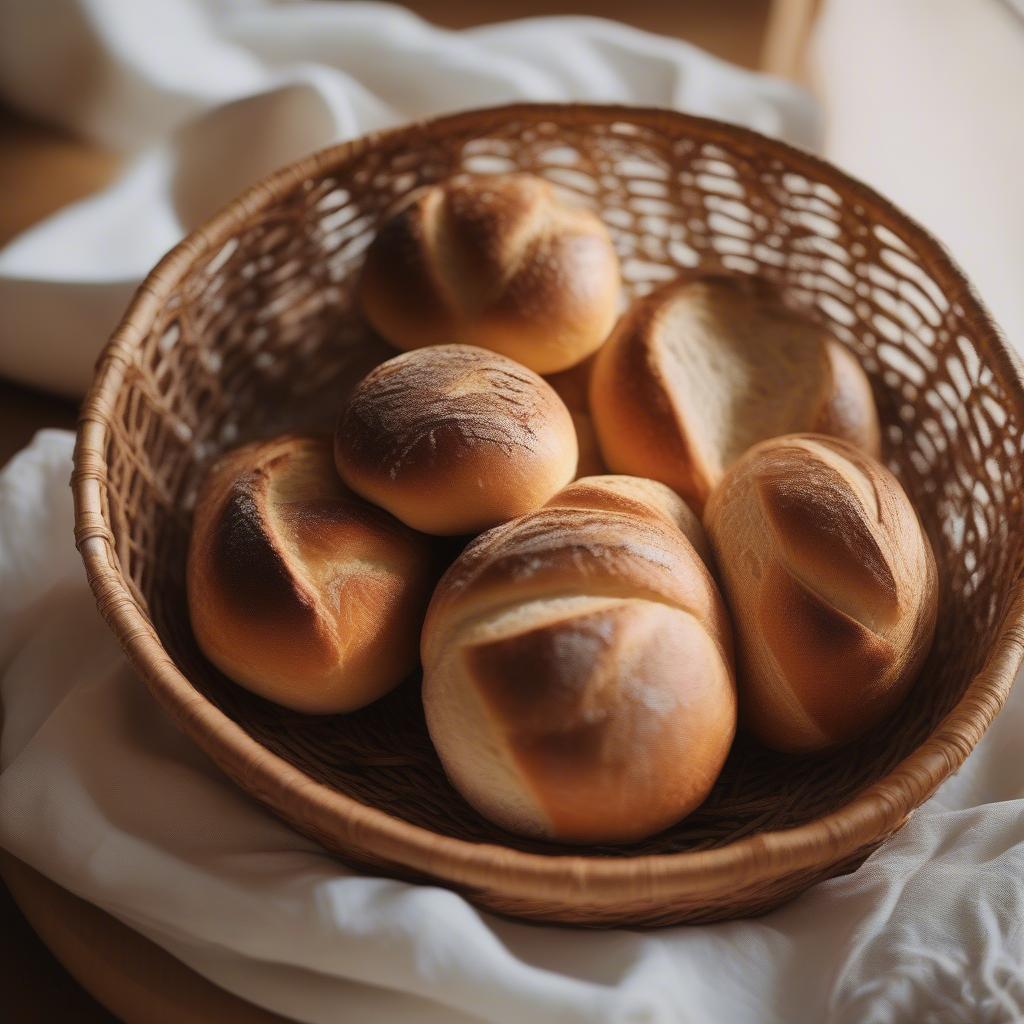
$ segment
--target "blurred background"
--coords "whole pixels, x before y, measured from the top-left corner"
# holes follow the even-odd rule
[[[555,5],[545,0],[419,0],[402,5],[438,26],[456,29],[519,18],[555,14],[578,14],[619,20],[642,29],[691,42],[713,54],[750,69],[760,67],[769,41],[769,22],[773,16],[784,21],[773,29],[785,37],[785,45],[799,46],[816,4],[811,2],[773,4],[771,0],[637,0],[627,5],[609,0],[582,0]],[[127,157],[16,109],[12,102],[0,98],[0,225],[0,247],[49,214],[108,185],[122,169]],[[36,388],[21,386],[0,375],[0,466],[27,443],[36,430],[46,426],[73,427],[77,403],[50,396]],[[776,63],[784,64],[790,57],[789,52],[766,55]],[[33,3],[37,0],[3,0],[7,3]],[[37,7],[46,8],[50,0],[43,0]]]
[[[1024,205],[1018,183],[1024,156],[1024,122],[1019,108],[1024,89],[1024,0],[636,0],[628,4],[599,0],[553,3],[547,0],[415,0],[401,7],[425,20],[423,33],[401,26],[407,39],[382,77],[389,86],[414,81],[420,46],[445,48],[454,55],[450,82],[441,91],[434,81],[424,112],[485,104],[490,97],[459,88],[459,41],[429,28],[460,30],[519,18],[582,15],[653,33],[626,55],[658,51],[656,38],[689,43],[737,68],[761,70],[800,85],[819,121],[816,131],[794,131],[792,113],[783,114],[773,133],[815,150],[880,190],[937,234],[964,266],[1011,340],[1024,333],[1024,307],[1019,288]],[[279,47],[237,29],[262,11],[317,6],[280,0],[3,0],[0,10],[0,303],[6,306],[6,329],[0,321],[0,458],[7,460],[40,426],[73,424],[74,404],[40,397],[34,390],[80,395],[99,341],[74,345],[74,372],[36,365],[62,348],[50,339],[64,329],[50,296],[76,299],[73,329],[105,337],[115,325],[110,318],[152,261],[136,254],[130,275],[89,268],[89,254],[7,243],[48,215],[125,177],[147,145],[146,102],[163,104],[152,131],[157,135],[182,112],[254,90],[249,46],[263,74],[281,74],[309,49],[308,64],[323,63],[330,41],[299,33]],[[340,71],[352,93],[350,129],[395,122],[404,108],[369,87],[359,96],[361,71],[343,54],[332,63],[333,80],[321,86],[315,66],[299,68],[322,93],[337,86]],[[377,57],[397,23],[398,5],[369,6],[336,0],[327,7],[354,12]],[[645,84],[643,66],[612,69],[627,85],[624,100],[663,95],[660,66]],[[298,131],[249,162],[256,177],[274,167],[274,154],[312,148]],[[676,83],[681,105],[721,113],[715,97],[701,96],[697,79]],[[103,297],[94,289],[37,290],[35,284],[63,276],[72,283],[121,283],[123,288]],[[212,209],[233,194],[247,171],[243,169],[200,198]],[[533,98],[573,98],[576,53],[568,58],[560,96],[545,96],[543,82],[526,92]],[[219,37],[187,70],[180,66],[192,37]],[[618,95],[614,82],[595,85],[592,66],[585,98]],[[125,239],[110,236],[98,264],[121,264],[116,249]],[[608,37],[603,30],[587,42],[586,60],[599,60]],[[214,65],[224,48],[244,51],[222,77]],[[288,136],[286,107],[268,132]],[[745,122],[772,131],[752,113]],[[165,232],[165,249],[178,237]],[[64,275],[62,261],[76,268]],[[45,321],[46,333],[32,334]]]
[[[613,20],[675,41],[682,40],[732,65],[784,78],[815,117],[815,130],[799,140],[881,191],[936,233],[963,265],[1012,343],[1024,345],[1024,193],[1019,186],[1024,159],[1024,0],[589,0],[415,0],[402,6],[439,27],[458,29],[544,15],[582,15]],[[91,50],[96,38],[80,14],[109,19],[107,40],[116,38],[123,80],[118,83],[131,111],[145,115],[145,86],[133,84],[133,54],[147,54],[150,74],[160,69],[160,40],[171,3],[143,0],[118,8],[117,0],[0,0],[0,276],[7,286],[22,272],[27,247],[15,237],[69,204],[98,192],[117,180],[138,156],[129,144],[116,145],[119,127],[61,113],[77,104],[71,70],[101,67]],[[6,996],[0,1014],[13,1021],[104,1021],[113,1019],[61,969],[6,891],[0,892],[0,976]],[[7,858],[2,872],[32,924],[65,960],[76,960],[89,945],[133,965],[138,984],[145,988],[147,972],[184,970],[151,950],[124,928]],[[5,287],[1,317],[9,326],[0,336],[0,466],[42,427],[73,427],[77,405],[74,386],[45,387],[45,375],[22,372],[24,347],[37,344],[15,329],[26,292]],[[264,6],[257,0],[182,1],[182,6],[222,13]],[[111,321],[90,340],[89,361],[117,322]],[[450,108],[479,105],[475,94],[458,95]],[[210,68],[195,67],[197,78],[209,77]],[[195,981],[181,977],[183,993]],[[38,39],[54,44],[40,52]]]

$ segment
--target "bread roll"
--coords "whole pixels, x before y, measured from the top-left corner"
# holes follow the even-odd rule
[[[451,782],[480,813],[513,832],[572,843],[632,841],[660,831],[703,802],[723,766],[734,733],[736,711],[729,626],[718,591],[705,565],[674,520],[678,517],[699,530],[676,496],[652,482],[609,477],[573,483],[539,511],[493,529],[471,542],[440,582],[428,610],[421,645],[424,707],[431,736]]]
[[[547,503],[547,507],[573,509],[601,509],[630,515],[667,524],[681,531],[690,542],[705,565],[711,566],[712,553],[706,533],[699,519],[687,503],[668,487],[654,480],[622,475],[595,475],[579,479],[564,488]]]
[[[577,460],[577,442],[570,414],[551,387],[532,371],[496,353],[469,346],[449,345],[420,350],[395,357],[370,372],[356,389],[339,420],[335,444],[336,466],[350,488],[418,530],[442,536],[474,533],[537,508],[573,477]]]
[[[589,385],[593,362],[593,356],[586,360],[569,369],[545,378],[563,401],[570,412],[576,432],[579,454],[576,472],[577,478],[606,474],[607,470],[602,458],[589,405]]]
[[[730,469],[707,505],[706,522],[737,633],[741,710],[746,726],[766,744],[782,751],[813,751],[841,744],[867,732],[895,709],[914,679],[932,642],[937,608],[937,573],[932,551],[912,505],[892,473],[849,443],[821,436],[799,435],[769,440],[751,449]]]
[[[620,287],[618,262],[607,231],[595,214],[561,202],[548,182],[527,174],[454,179],[422,190],[383,227],[368,251],[358,290],[360,306],[372,325],[390,342],[403,350],[448,343],[471,344],[502,353],[541,373],[555,373],[585,358],[605,340],[617,316]]]
[[[596,358],[591,385],[591,410],[604,460],[611,471],[651,477],[669,485],[700,510],[725,471],[748,447],[766,438],[795,432],[815,431],[845,438],[872,454],[879,453],[879,426],[869,383],[859,364],[844,348],[810,320],[786,308],[770,283],[756,278],[709,277],[670,283],[635,303]]]
[[[309,714],[352,711],[383,695],[415,669],[420,624],[437,573],[428,540],[351,493],[336,475],[329,438],[288,436],[239,448],[216,463],[203,482],[195,513],[187,570],[188,601],[194,634],[204,654],[230,678],[269,700]]]

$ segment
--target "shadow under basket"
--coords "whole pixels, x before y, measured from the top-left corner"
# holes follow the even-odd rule
[[[1004,702],[1022,654],[1022,527],[1024,392],[1017,364],[965,279],[935,240],[876,194],[822,161],[741,128],[665,111],[607,107],[524,105],[459,114],[340,144],[289,166],[252,189],[177,246],[146,279],[103,355],[82,415],[75,457],[76,536],[102,613],[156,698],[227,774],[292,825],[361,869],[453,887],[484,908],[517,917],[587,926],[653,926],[730,918],[763,912],[830,876],[851,870],[884,841],[964,760]],[[706,804],[660,835],[622,847],[568,847],[513,837],[483,819],[452,789],[429,742],[415,679],[365,710],[348,716],[306,717],[271,705],[229,682],[200,655],[190,630],[184,587],[185,558],[196,485],[212,457],[244,440],[287,429],[332,425],[342,388],[360,360],[366,336],[353,307],[351,286],[380,220],[410,191],[451,175],[514,171],[543,175],[597,212],[613,234],[630,298],[692,269],[766,276],[856,353],[871,378],[883,426],[887,461],[914,500],[934,548],[942,583],[936,643],[916,685],[894,718],[858,744],[817,758],[779,756],[740,739]]]

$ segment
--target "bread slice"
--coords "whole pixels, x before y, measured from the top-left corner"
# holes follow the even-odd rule
[[[604,461],[612,471],[654,478],[672,487],[699,509],[728,467],[754,443],[783,434],[813,431],[843,438],[876,455],[879,449],[879,426],[869,383],[856,359],[816,323],[786,306],[772,284],[757,278],[707,277],[668,284],[635,304],[596,359],[591,381],[591,409]]]

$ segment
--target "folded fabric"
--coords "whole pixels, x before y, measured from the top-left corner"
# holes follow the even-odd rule
[[[291,830],[235,787],[172,725],[131,670],[99,618],[71,539],[70,433],[46,431],[0,474],[0,693],[5,711],[0,747],[0,845],[73,892],[107,910],[219,985],[298,1021],[429,1022],[665,1022],[888,1024],[931,1021],[1000,1024],[1024,1016],[1024,786],[1019,769],[1019,738],[1024,727],[1024,692],[1019,690],[963,769],[899,834],[854,874],[820,885],[795,902],[759,919],[651,932],[573,932],[494,919],[444,889],[358,875]]]
[[[167,249],[252,182],[301,155],[339,140],[427,115],[518,100],[611,102],[667,107],[731,120],[812,148],[818,141],[817,111],[806,93],[787,83],[732,67],[688,44],[594,18],[532,19],[456,32],[436,28],[397,6],[375,3],[217,3],[194,0],[48,0],[16,0],[0,6],[0,98],[26,112],[133,155],[125,173],[104,192],[60,211],[0,250],[0,374],[74,396],[86,390],[96,355],[116,324],[134,287]]]

